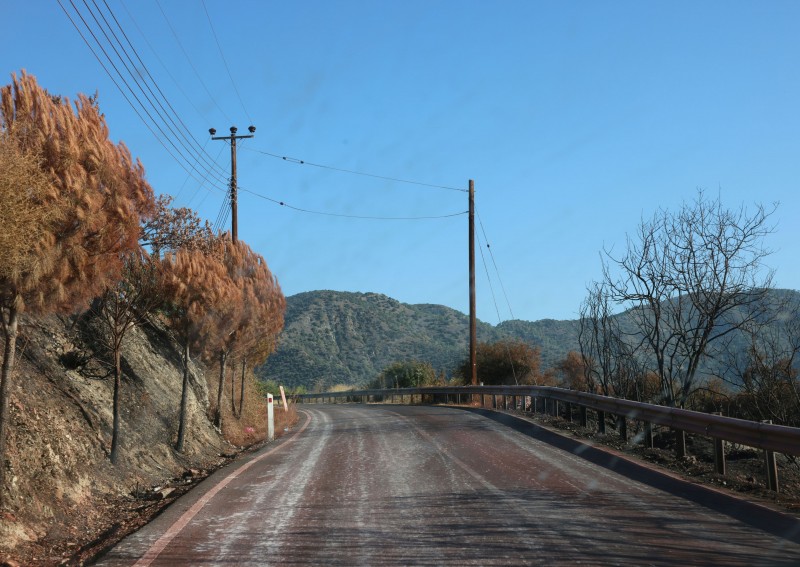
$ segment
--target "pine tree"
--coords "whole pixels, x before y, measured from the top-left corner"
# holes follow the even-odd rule
[[[5,264],[0,270],[0,308],[4,338],[4,357],[0,383],[0,489],[4,482],[8,395],[13,372],[20,313],[26,310],[33,313],[64,312],[74,311],[119,281],[126,253],[137,249],[140,223],[153,207],[153,194],[140,163],[133,160],[126,146],[112,142],[103,116],[99,112],[96,99],[80,95],[73,108],[66,98],[52,96],[38,84],[35,78],[23,71],[20,76],[12,75],[12,83],[0,89],[0,129],[7,144],[13,144],[20,155],[34,156],[39,170],[46,180],[40,186],[35,176],[15,182],[13,177],[29,166],[4,168],[1,209],[12,211],[15,193],[27,195],[31,214],[25,221],[30,225],[16,233],[6,232]]]

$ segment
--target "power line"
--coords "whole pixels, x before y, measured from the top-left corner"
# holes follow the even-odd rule
[[[202,113],[190,97],[186,93],[181,86],[180,82],[176,80],[169,70],[167,66],[163,61],[158,54],[158,52],[149,41],[139,25],[123,0],[119,0],[126,12],[144,41],[148,46],[155,57],[177,88],[193,108],[199,117],[206,119],[208,117]]]
[[[213,226],[214,233],[221,231],[222,227],[227,223],[228,217],[230,213],[230,193],[225,198],[218,213],[216,220]]]
[[[223,62],[231,82],[244,112],[251,124],[254,122],[247,111],[239,91],[232,75],[226,59],[223,52],[208,11],[204,0],[201,0],[202,5],[208,20],[211,31],[214,38]]]
[[[498,305],[489,273],[482,246],[479,246],[482,261],[486,274],[488,283],[498,319],[498,324],[502,323],[502,318],[500,314]],[[515,384],[520,385],[519,384],[509,346],[508,344],[504,342],[506,352],[511,368],[513,377],[515,381]],[[487,242],[487,249],[490,249]],[[480,237],[478,237],[478,238],[480,242]],[[499,272],[498,274],[498,280],[499,278]],[[484,238],[485,240],[485,233]]]
[[[458,212],[444,215],[403,217],[372,216],[362,215],[353,215],[311,210],[298,207],[289,204],[283,201],[277,200],[244,188],[239,187],[240,191],[245,192],[278,205],[300,212],[310,214],[334,217],[367,220],[429,220],[449,218],[464,215],[469,211]]]
[[[266,155],[290,163],[301,165],[305,165],[356,175],[421,186],[468,193],[466,189],[442,185],[433,184],[411,180],[404,179],[364,172],[336,167],[328,165],[320,164],[301,159],[276,154],[253,148],[246,148],[250,151]]]
[[[191,143],[190,139],[182,132],[153,91],[147,81],[140,81],[140,75],[131,68],[136,66],[121,41],[114,31],[95,0],[91,0],[103,24],[99,19],[86,0],[83,0],[84,5],[122,65],[144,98],[160,120],[170,133],[175,135],[176,139],[188,156],[209,174],[213,173],[205,165],[200,163],[198,156],[202,159],[203,156],[190,147]],[[155,120],[123,75],[101,43],[90,28],[91,33],[106,56],[114,69],[131,92],[144,111],[163,135],[167,136],[159,122]],[[169,139],[170,144],[186,159],[180,149]],[[118,22],[111,11],[111,16],[119,26]],[[194,162],[187,160],[193,168]]]
[[[198,208],[204,202],[207,196],[211,193],[211,189],[216,187],[211,186],[204,194],[203,197],[198,205]],[[214,163],[218,165],[218,162],[220,155],[224,148],[221,146],[214,159]],[[197,195],[197,191],[195,191],[193,195],[187,200],[186,205],[188,207]],[[203,189],[206,185],[205,183],[201,183],[196,189]],[[207,139],[206,143],[207,145],[208,141]],[[187,181],[189,179],[187,176]],[[176,196],[177,201],[178,196]]]
[[[220,175],[221,167],[217,162],[219,155],[213,160],[192,135],[150,72],[106,0],[102,0],[109,17],[105,15],[96,0],[83,0],[84,6],[97,28],[89,23],[73,0],[69,0],[72,10],[94,42],[95,48],[64,4],[58,0],[60,6],[90,51],[137,115],[171,157],[187,172],[188,177],[197,180],[200,188],[207,185],[212,189],[225,193],[223,210],[230,198],[229,192],[213,183],[227,184],[227,180]],[[246,149],[288,162],[373,178],[421,186],[463,192],[468,192],[463,189],[336,167],[275,154],[255,149]],[[307,209],[291,205],[246,189],[240,189],[260,198],[302,213],[343,218],[378,220],[411,220],[442,219],[467,214],[463,212],[441,215],[396,217],[369,215],[354,215]],[[222,111],[188,56],[160,3],[156,0],[156,4],[189,63],[214,104]],[[239,93],[217,39],[217,45],[235,89]],[[217,217],[217,225],[224,223],[227,218],[221,210]],[[205,11],[213,32],[213,25],[204,2]],[[106,39],[104,45],[95,29]],[[240,102],[247,113],[240,95]],[[177,146],[171,136],[177,138]]]
[[[501,288],[509,310],[510,315],[512,320],[515,319],[508,296],[504,287],[503,282],[492,251],[486,235],[482,220],[479,214],[477,214],[486,245],[488,251],[495,269]],[[498,315],[499,318],[499,312]]]
[[[206,182],[211,173],[207,168],[203,174],[195,164],[202,166],[195,155],[183,145],[183,151],[178,147],[167,134],[159,121],[155,119],[133,88],[87,20],[72,0],[70,4],[76,15],[107,62],[108,66],[84,33],[76,20],[70,13],[62,1],[58,0],[61,8],[93,55],[114,84],[137,115],[171,157],[190,175],[199,181],[195,175],[199,175]],[[84,5],[111,47],[124,65],[132,79],[152,108],[157,111],[156,105],[137,80],[137,74],[132,73],[109,36],[109,32],[100,23],[98,17],[85,0],[83,0]],[[101,17],[109,27],[110,32],[124,51],[124,47],[101,12]],[[193,159],[187,158],[184,151],[188,152]],[[167,124],[167,131],[174,132]],[[157,112],[159,118],[163,120],[163,116]],[[95,3],[95,7],[100,12],[99,6]],[[109,66],[114,69],[115,74],[110,70]],[[124,84],[124,89],[120,83]]]
[[[109,6],[106,0],[102,0],[110,14],[135,56],[140,65],[158,92],[160,96],[169,108],[171,114],[167,112],[158,100],[159,105],[169,117],[171,122],[177,129],[180,133],[182,128],[182,137],[190,143],[194,142],[195,150],[204,161],[213,168],[216,166],[220,172],[224,173],[221,167],[215,162],[209,162],[205,149],[205,144],[201,147],[199,143],[188,128],[161,89],[158,83],[152,75],[125,31]],[[181,126],[179,128],[173,119],[173,116]],[[155,98],[155,95],[148,86],[148,89]]]
[[[172,34],[193,71],[209,97],[217,108],[230,124],[230,119],[224,111],[219,105],[209,90],[190,58],[165,12],[159,0],[155,0],[156,4],[158,7]]]
[[[108,68],[92,45],[82,31],[80,27],[64,5],[61,0],[57,0],[61,8],[93,55],[112,82],[114,84],[142,122],[154,136],[159,143],[165,150],[178,164],[182,168],[190,175],[194,177],[192,170],[187,167],[180,158],[176,156],[173,152],[156,132],[151,124],[147,121],[128,95]],[[89,26],[72,1],[69,1],[78,16],[87,28],[89,32],[97,42],[96,37]],[[98,44],[105,55],[107,55],[100,44]]]

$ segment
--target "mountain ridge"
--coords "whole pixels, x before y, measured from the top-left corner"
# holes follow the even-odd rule
[[[438,373],[443,371],[448,375],[468,355],[469,329],[469,316],[447,306],[435,304],[407,304],[379,293],[320,290],[299,293],[288,297],[284,329],[276,351],[259,371],[261,378],[277,381],[290,387],[327,388],[340,384],[361,385],[373,379],[387,366],[398,361],[415,360],[430,363]],[[518,320],[506,321],[494,326],[479,320],[477,324],[478,340],[492,342],[505,338],[519,339],[541,349],[543,369],[563,358],[569,350],[577,349],[578,321],[543,320],[534,322]]]

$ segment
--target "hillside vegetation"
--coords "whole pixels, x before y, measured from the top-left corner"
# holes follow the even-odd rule
[[[414,361],[429,363],[439,375],[443,370],[449,378],[468,353],[468,316],[447,306],[429,304],[413,305],[402,303],[381,294],[326,291],[311,291],[287,297],[285,324],[276,352],[256,372],[262,380],[269,380],[294,388],[325,390],[337,385],[363,386],[375,380],[384,369],[397,362]],[[557,366],[572,351],[580,352],[578,337],[581,321],[547,319],[533,322],[518,320],[507,321],[495,326],[478,321],[478,340],[491,343],[504,339],[518,340],[541,350],[541,371]],[[728,356],[717,348],[701,367],[703,377],[727,376]],[[776,305],[800,300],[800,292],[775,288],[769,292],[768,301]],[[739,333],[732,336],[725,350],[744,353],[749,345],[747,335]],[[621,327],[634,333],[629,313],[615,315]]]
[[[376,378],[383,369],[396,362],[414,360],[429,363],[439,374],[443,371],[449,376],[468,353],[469,316],[444,306],[428,304],[409,305],[380,294],[325,291],[313,291],[287,297],[284,330],[280,336],[277,350],[258,371],[262,379],[273,380],[291,387],[301,386],[310,389],[324,389],[340,384],[361,386]],[[578,348],[578,322],[547,320],[532,322],[514,320],[494,326],[478,321],[477,333],[479,341],[492,342],[507,338],[518,339],[541,349],[542,367],[547,368],[566,356],[567,352]]]

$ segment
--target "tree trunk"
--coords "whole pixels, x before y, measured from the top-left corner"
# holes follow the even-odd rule
[[[18,329],[18,312],[16,307],[12,305],[8,311],[8,319],[3,326],[5,334],[3,363],[0,375],[0,505],[3,505],[4,498],[6,459],[6,444],[8,420],[9,396],[11,375],[14,368],[16,344]]]
[[[221,413],[222,397],[224,389],[227,352],[223,350],[220,350],[219,355],[219,363],[220,367],[219,374],[219,380],[217,396],[217,400],[214,418],[214,425],[221,430],[222,424],[222,417]]]
[[[183,374],[182,389],[179,419],[179,425],[177,441],[175,446],[176,450],[182,452],[184,448],[187,416],[188,388],[189,368],[188,370],[189,358],[189,341],[187,339],[184,345],[183,360]]]
[[[240,393],[239,414],[239,418],[243,413],[244,404],[245,398],[245,385],[246,363],[246,357],[243,357],[242,362],[242,370],[240,386]]]
[[[116,465],[118,461],[118,457],[120,438],[120,400],[121,378],[121,357],[120,348],[116,347],[114,354],[114,378],[113,401],[113,414],[112,437],[110,456],[111,463]]]
[[[236,410],[236,400],[235,383],[236,369],[235,360],[231,367],[231,391],[230,389],[232,415],[237,418],[239,417]]]

